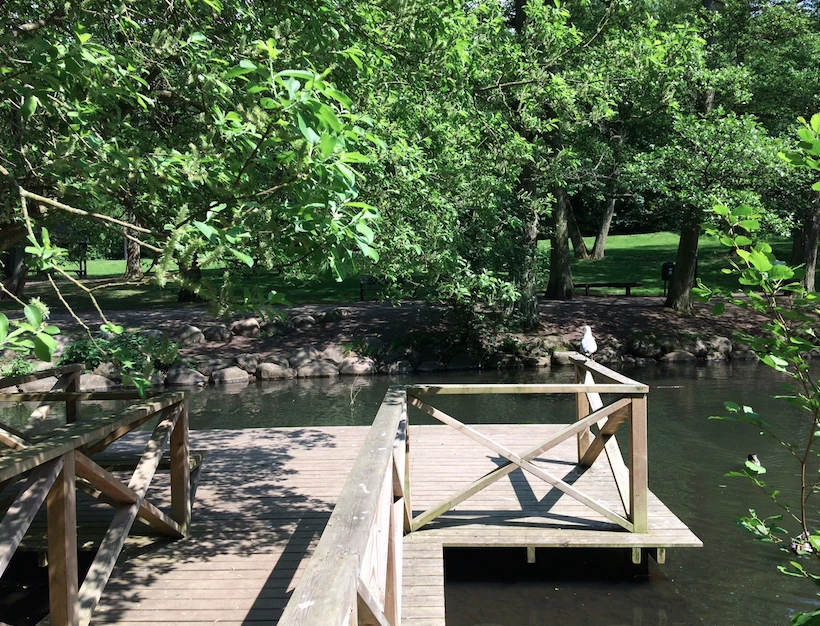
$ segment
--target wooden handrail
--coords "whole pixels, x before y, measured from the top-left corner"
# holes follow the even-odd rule
[[[361,451],[349,475],[318,545],[279,622],[279,626],[315,625],[328,626],[356,625],[349,620],[357,606],[366,606],[369,612],[379,611],[377,618],[397,626],[400,621],[400,579],[395,574],[396,561],[401,555],[401,518],[406,507],[394,491],[394,448],[405,446],[407,399],[404,387],[390,387],[369,431]],[[405,468],[397,468],[399,477],[405,475]],[[387,620],[386,615],[393,615],[393,621]]]
[[[641,387],[643,389],[638,393],[649,393],[649,387],[645,384],[618,373],[595,361],[578,353],[571,353],[570,358],[573,362],[573,364],[591,372],[598,374],[603,378],[609,381],[626,385]]]
[[[154,398],[148,402],[130,407],[116,417],[102,417],[56,428],[47,440],[36,443],[24,449],[5,452],[0,459],[0,482],[14,477],[86,444],[103,438],[109,434],[145,416],[155,414],[174,404],[182,402],[185,398],[184,392],[171,392]]]
[[[0,378],[0,389],[2,389],[53,376],[60,377],[66,374],[79,373],[83,372],[83,365],[79,364],[70,364],[68,365],[46,369],[28,374],[4,378]]]
[[[417,396],[426,395],[465,395],[488,394],[498,395],[509,394],[567,394],[576,393],[639,394],[648,393],[648,386],[640,383],[632,384],[604,384],[560,383],[558,384],[452,384],[414,385],[407,388],[407,392]]]

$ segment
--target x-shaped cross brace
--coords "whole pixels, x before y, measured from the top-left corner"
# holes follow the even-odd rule
[[[594,510],[610,521],[630,531],[634,529],[633,524],[627,519],[555,476],[532,464],[531,460],[581,431],[607,418],[606,427],[602,428],[595,441],[602,440],[598,452],[602,450],[605,442],[626,416],[625,408],[631,403],[631,398],[622,398],[605,407],[600,408],[582,419],[567,426],[544,442],[520,455],[416,397],[410,395],[409,400],[411,404],[429,415],[459,431],[505,458],[508,462],[502,466],[486,474],[463,490],[442,503],[426,511],[413,519],[412,530],[417,530],[457,505],[461,502],[519,468],[529,472]]]

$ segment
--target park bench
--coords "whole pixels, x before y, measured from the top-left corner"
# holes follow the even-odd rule
[[[632,296],[631,291],[633,287],[639,287],[643,286],[643,282],[594,282],[590,283],[576,283],[575,287],[579,289],[583,288],[585,292],[585,296],[590,296],[590,288],[624,288],[626,296]]]
[[[365,301],[366,286],[375,286],[377,289],[384,286],[384,284],[381,280],[374,276],[370,275],[364,275],[359,277],[360,287],[360,301]]]

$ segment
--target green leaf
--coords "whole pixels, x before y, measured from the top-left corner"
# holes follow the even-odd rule
[[[768,258],[762,253],[756,250],[752,250],[749,256],[749,261],[755,269],[761,272],[767,272],[772,269],[772,265]]]
[[[736,235],[734,242],[737,246],[747,246],[752,244],[752,240],[745,236],[741,235]]]
[[[24,308],[24,313],[26,318],[33,328],[37,329],[41,326],[43,319],[40,309],[32,305],[26,305]]]
[[[716,316],[723,314],[725,310],[726,306],[724,302],[717,302],[714,306],[712,312],[713,315]]]
[[[254,71],[257,69],[257,65],[251,61],[247,59],[242,59],[239,63],[239,67],[252,71]]]
[[[308,81],[312,81],[315,77],[315,74],[312,72],[301,70],[284,70],[275,75],[278,77],[292,77],[297,78]]]
[[[333,152],[336,146],[337,142],[336,138],[332,135],[327,133],[323,133],[321,140],[320,147],[322,154],[325,158],[329,157]]]
[[[754,212],[752,208],[748,206],[742,205],[732,210],[731,215],[736,218],[745,217],[749,217],[753,216]]]
[[[370,159],[368,157],[357,152],[348,152],[341,156],[341,161],[348,163],[369,163]]]
[[[723,216],[728,216],[729,214],[729,208],[724,205],[715,205],[713,208],[713,212],[718,215]]]
[[[51,361],[55,348],[56,350],[57,345],[56,341],[50,336],[44,333],[37,333],[33,338],[35,356],[42,361]]]
[[[336,114],[332,108],[324,104],[320,104],[318,114],[319,118],[323,121],[332,129],[337,132],[342,131],[342,125]]]
[[[8,335],[9,325],[9,320],[5,314],[0,313],[0,344],[2,344],[5,340]]]
[[[198,221],[194,221],[195,227],[211,242],[213,242],[215,238],[218,238],[218,230],[210,225],[203,222]]]
[[[193,32],[187,39],[187,43],[201,43],[207,41],[206,36],[200,32]]]
[[[287,79],[282,81],[283,84],[288,91],[288,95],[290,100],[294,100],[297,93],[301,87],[301,83],[293,77],[288,77]]]
[[[755,219],[749,219],[747,220],[743,220],[739,222],[739,225],[748,231],[752,231],[760,229],[760,222]]]
[[[20,110],[21,117],[24,119],[30,118],[34,113],[40,100],[34,95],[28,95],[24,100]]]
[[[310,127],[306,123],[301,113],[297,113],[297,119],[299,128],[305,138],[311,145],[315,145],[320,143],[321,139],[319,135]]]
[[[343,93],[335,89],[331,88],[327,88],[325,91],[326,95],[332,98],[344,106],[350,108],[353,103],[351,99]]]
[[[356,229],[359,233],[363,235],[367,243],[372,243],[374,239],[374,233],[372,229],[367,225],[360,221],[356,223]]]
[[[249,255],[238,250],[230,247],[230,252],[238,259],[250,267],[253,267],[254,263],[254,259]]]

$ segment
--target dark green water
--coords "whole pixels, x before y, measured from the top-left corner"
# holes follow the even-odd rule
[[[540,553],[538,566],[527,571],[523,556],[485,553],[480,560],[486,567],[473,567],[471,556],[448,555],[447,604],[448,626],[531,626],[551,624],[629,625],[719,624],[787,624],[792,610],[808,610],[817,604],[813,584],[779,574],[775,567],[784,561],[776,548],[755,542],[733,521],[751,507],[769,515],[776,512],[771,503],[745,482],[724,477],[724,472],[741,467],[747,454],[756,453],[767,468],[770,482],[783,486],[794,481],[796,466],[779,446],[746,425],[707,420],[708,416],[721,411],[724,399],[747,404],[786,432],[795,427],[799,417],[791,407],[771,397],[781,392],[783,381],[766,366],[738,364],[703,367],[648,368],[628,371],[629,375],[650,384],[649,415],[650,488],[703,540],[705,548],[670,550],[666,565],[652,569],[650,579],[634,579],[624,569],[618,556]],[[370,423],[390,380],[378,379],[290,382],[232,395],[206,389],[193,398],[192,428],[226,428]],[[574,414],[574,400],[569,397],[501,396],[440,397],[437,405],[470,423],[528,422],[567,422]],[[560,382],[570,380],[570,371],[553,373],[528,371],[484,374],[469,373],[427,377],[430,382]]]
[[[733,522],[751,506],[767,516],[776,512],[772,504],[745,482],[723,477],[725,472],[741,467],[747,454],[756,453],[768,470],[767,478],[788,494],[787,483],[794,484],[797,466],[779,446],[746,425],[707,420],[708,416],[721,411],[724,399],[748,405],[785,432],[795,428],[800,418],[788,404],[770,397],[781,392],[783,381],[765,365],[735,365],[632,369],[627,374],[649,384],[649,444],[650,488],[703,540],[705,548],[670,550],[666,565],[652,568],[649,579],[635,579],[612,552],[538,551],[538,565],[527,567],[523,554],[484,553],[480,555],[448,554],[446,594],[448,626],[538,626],[550,624],[666,626],[690,624],[755,625],[788,624],[791,611],[813,609],[818,603],[813,584],[777,573],[776,565],[786,562],[775,547],[755,542]],[[389,384],[409,382],[568,382],[570,371],[544,372],[526,371],[504,373],[435,375],[426,378],[292,381],[232,391],[206,389],[192,395],[191,427],[195,429],[325,425],[369,425]],[[574,400],[569,397],[502,396],[441,397],[437,405],[465,421],[475,423],[532,422],[570,422],[574,414]],[[417,423],[422,421],[420,412],[413,412]]]

